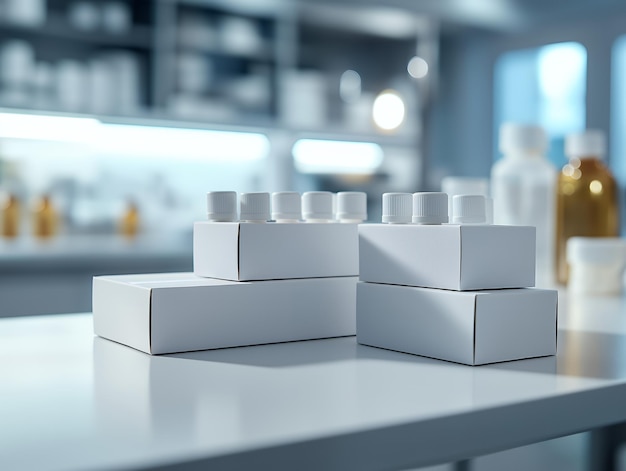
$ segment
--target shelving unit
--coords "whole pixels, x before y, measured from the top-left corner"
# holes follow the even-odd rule
[[[304,133],[394,140],[394,136],[378,132],[372,127],[352,128],[345,123],[343,105],[339,96],[339,77],[347,69],[357,69],[362,75],[363,91],[372,95],[394,84],[398,76],[406,75],[406,62],[414,52],[418,30],[413,37],[391,38],[352,29],[344,31],[309,15],[310,5],[304,8],[298,3],[272,1],[247,4],[217,0],[157,0],[153,1],[123,0],[131,15],[132,22],[128,31],[118,33],[108,32],[101,28],[91,31],[80,30],[71,24],[67,14],[74,0],[48,0],[45,25],[27,26],[0,19],[0,48],[12,39],[24,40],[33,47],[34,63],[47,62],[53,70],[61,60],[70,60],[84,68],[86,80],[94,80],[89,74],[98,58],[113,55],[126,63],[126,74],[137,75],[126,79],[136,88],[137,103],[125,110],[111,109],[100,110],[90,104],[69,110],[59,102],[47,105],[0,101],[1,106],[94,114],[105,119],[116,117],[200,122],[210,128],[214,124],[274,129],[300,134]],[[297,106],[298,95],[316,92],[320,95],[309,99],[323,106],[316,121],[292,121],[288,106]],[[303,101],[303,109],[291,110],[291,114],[306,116],[312,113]],[[314,85],[308,89],[299,87],[306,77]],[[410,139],[398,133],[397,144],[404,144]],[[405,76],[409,93],[418,93]],[[418,113],[409,97],[409,113]],[[102,85],[112,93],[117,92],[114,86]],[[32,83],[25,86],[27,92],[36,87]],[[0,83],[1,90],[7,87],[7,83]],[[91,2],[98,7],[105,2]]]

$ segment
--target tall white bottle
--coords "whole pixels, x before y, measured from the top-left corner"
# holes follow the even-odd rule
[[[536,249],[537,262],[536,267],[536,280],[538,286],[553,285],[555,213],[555,193],[557,170],[544,156],[548,146],[548,140],[544,130],[539,126],[505,123],[500,128],[499,149],[504,156],[493,165],[491,173],[491,191],[493,199],[495,224],[512,225],[526,225],[535,226],[537,238]]]

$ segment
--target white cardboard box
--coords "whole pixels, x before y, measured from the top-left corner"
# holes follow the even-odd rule
[[[360,280],[369,282],[457,290],[466,290],[531,287],[535,285],[535,227],[525,226],[465,225],[417,225],[361,224],[359,228],[359,248]]]
[[[362,344],[471,365],[476,365],[556,354],[557,314],[557,292],[553,290],[527,289],[512,289],[464,292],[359,282],[357,289],[357,341]]]
[[[93,296],[94,332],[100,336],[151,354],[160,354],[290,341],[355,335],[356,289],[357,277],[348,277],[241,282],[202,278],[190,273],[172,273],[168,274],[128,275],[93,277]]]
[[[263,224],[251,223],[196,222],[194,226],[194,273],[199,276],[233,280],[259,280],[351,276],[359,276],[358,229],[357,224],[313,223],[295,223],[289,224],[267,223]]]

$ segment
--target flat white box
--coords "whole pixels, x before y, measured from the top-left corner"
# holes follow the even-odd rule
[[[469,290],[531,287],[535,285],[535,228],[530,226],[470,225],[417,225],[363,224],[359,227],[359,248],[360,280],[370,282],[455,290]]]
[[[195,222],[194,227],[193,249],[194,257],[194,273],[199,276],[238,281],[324,277],[351,276],[358,276],[359,270],[358,237],[358,226],[354,224],[322,223],[295,223],[291,224],[265,223],[249,223]]]
[[[359,282],[357,289],[357,341],[362,344],[470,365],[477,365],[556,354],[557,316],[557,291],[531,288],[464,292]]]
[[[189,273],[128,275],[93,277],[93,300],[94,330],[97,335],[151,354],[161,354],[290,341],[355,335],[356,289],[357,277],[349,277],[247,282],[239,282],[202,278]]]

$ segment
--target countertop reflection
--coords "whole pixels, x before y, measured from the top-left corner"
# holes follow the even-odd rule
[[[469,449],[489,449],[470,437],[462,444],[437,451],[436,434],[429,438],[419,431],[445,426],[447,437],[460,427],[486,427],[510,413],[525,425],[509,432],[498,431],[489,446],[501,446],[518,441],[545,438],[597,425],[608,414],[626,420],[626,408],[616,401],[626,395],[626,302],[621,298],[574,299],[560,296],[558,356],[472,367],[358,345],[353,337],[157,356],[151,356],[93,335],[90,314],[0,320],[0,368],[3,379],[0,389],[0,443],[0,464],[23,469],[88,469],[118,467],[142,467],[205,459],[223,459],[259,450],[283,450],[294,444],[313,443],[323,448],[324,439],[333,439],[335,453],[340,453],[371,432],[377,441],[417,434],[410,451],[395,450],[394,462],[429,463],[438,458],[453,459]],[[549,415],[571,411],[571,422],[553,423]],[[545,421],[523,422],[529,413],[545,417]]]

